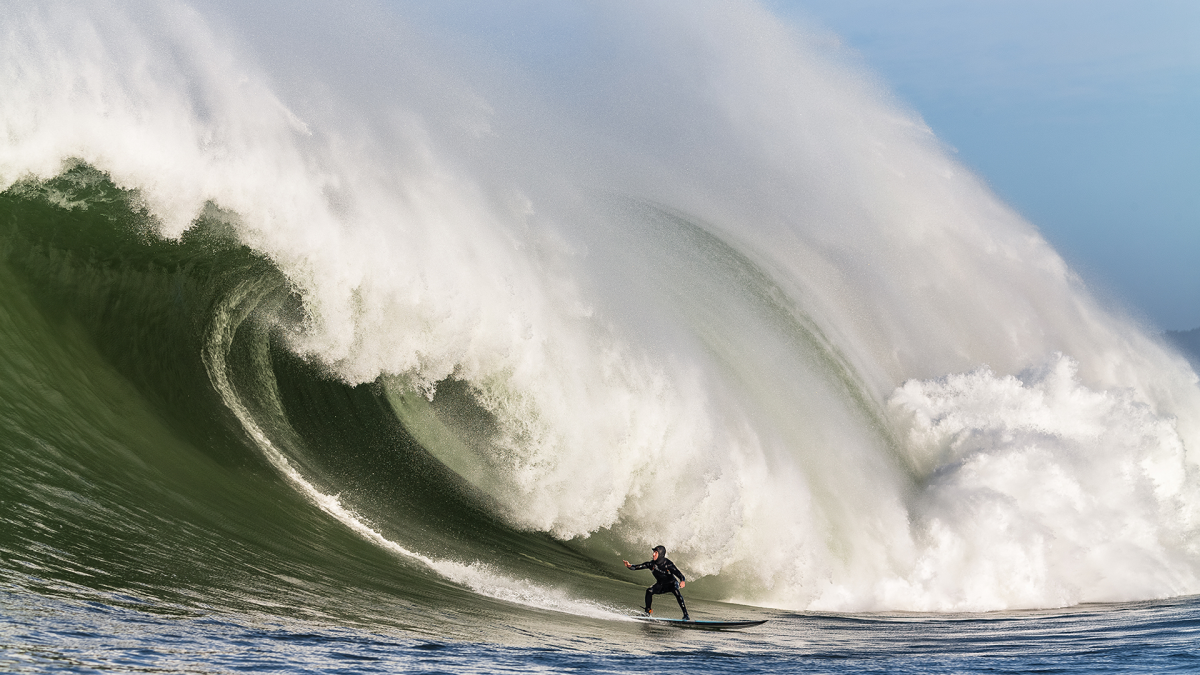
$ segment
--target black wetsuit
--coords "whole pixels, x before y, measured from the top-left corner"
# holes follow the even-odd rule
[[[683,598],[679,589],[679,581],[685,581],[685,577],[673,563],[667,558],[660,556],[658,559],[631,566],[630,570],[650,569],[657,582],[646,590],[645,599],[645,608],[648,613],[651,609],[652,603],[652,596],[656,594],[673,593],[683,613],[684,618],[688,619],[688,612]]]

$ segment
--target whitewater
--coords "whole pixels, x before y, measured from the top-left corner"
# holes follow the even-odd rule
[[[536,3],[481,10],[466,4],[378,3],[76,2],[10,1],[0,19],[0,185],[4,195],[7,486],[2,494],[29,513],[7,521],[5,585],[7,648],[38,643],[25,629],[46,616],[86,625],[79,598],[157,617],[217,612],[228,629],[355,636],[365,646],[398,611],[387,641],[439,634],[467,649],[462,664],[532,664],[520,649],[543,638],[566,650],[609,654],[609,624],[625,625],[642,592],[619,575],[619,561],[663,543],[709,611],[825,618],[830,651],[845,643],[837,617],[883,612],[893,637],[921,611],[950,622],[960,613],[1033,611],[1034,623],[1095,603],[1157,603],[1194,633],[1200,581],[1200,382],[1186,359],[1121,309],[1102,304],[1037,231],[956,159],[920,118],[821,29],[785,23],[756,2]],[[71,570],[153,580],[125,587],[52,572],[62,559],[102,557],[89,538],[41,542],[73,519],[114,530],[114,551],[160,526],[137,502],[161,494],[163,530],[196,531],[208,545],[178,544],[153,564],[120,557]],[[200,549],[225,550],[176,586],[157,573]],[[539,633],[542,611],[599,637],[583,646]],[[232,569],[258,565],[275,581],[222,588]],[[462,620],[519,627],[480,638],[451,624]],[[137,435],[107,419],[135,411]],[[53,515],[70,480],[77,505]],[[731,653],[766,654],[745,635]],[[117,618],[118,632],[153,619]],[[65,417],[73,439],[48,430]],[[445,605],[453,617],[422,618]],[[601,659],[593,668],[635,668]]]

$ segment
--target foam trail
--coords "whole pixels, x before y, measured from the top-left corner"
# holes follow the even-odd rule
[[[148,2],[16,3],[1,18],[0,186],[29,173],[52,176],[65,158],[82,158],[143,195],[168,237],[182,233],[207,201],[235,214],[240,238],[276,262],[304,297],[310,321],[291,346],[353,384],[383,378],[403,414],[421,415],[447,464],[477,474],[510,523],[571,538],[601,533],[632,545],[664,542],[719,593],[749,602],[789,607],[959,609],[1042,606],[1200,592],[1199,514],[1200,390],[1186,362],[1096,302],[1040,235],[946,154],[923,123],[814,35],[786,26],[753,2],[584,3],[547,45],[595,45],[556,59],[525,58],[493,36],[465,36],[414,2],[340,10],[318,3],[280,19],[270,8],[212,5]],[[466,384],[489,429],[477,438],[437,415],[436,385],[450,376]],[[514,26],[547,8],[532,4],[515,11]],[[428,396],[433,418],[413,403],[415,393]]]

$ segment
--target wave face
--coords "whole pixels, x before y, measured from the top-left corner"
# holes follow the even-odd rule
[[[475,596],[603,617],[629,592],[606,571],[614,559],[662,542],[686,568],[700,597],[795,609],[979,610],[1157,598],[1200,593],[1200,388],[1189,364],[1131,322],[1099,305],[1046,242],[943,149],[921,121],[819,36],[782,24],[754,2],[523,5],[481,30],[455,12],[394,3],[344,8],[157,2],[17,2],[0,17],[0,150],[5,288],[7,499],[29,506],[5,536],[6,558],[86,588],[141,588],[178,602],[279,602],[257,591],[262,576],[323,598],[349,583],[416,604]],[[394,582],[371,571],[399,566]]]

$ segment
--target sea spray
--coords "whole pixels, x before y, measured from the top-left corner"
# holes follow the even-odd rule
[[[491,422],[486,435],[430,451],[469,454],[458,465],[486,468],[488,496],[510,523],[567,539],[667,544],[720,595],[786,607],[952,609],[1060,605],[1089,600],[1164,596],[1200,592],[1195,489],[1200,452],[1200,390],[1187,363],[1096,302],[1044,240],[944,151],[923,123],[814,35],[785,25],[753,2],[581,5],[597,47],[553,68],[526,61],[485,36],[474,43],[404,3],[369,8],[324,27],[321,6],[297,10],[284,22],[267,13],[213,3],[15,3],[2,19],[0,184],[58,173],[64,160],[82,159],[141,196],[165,237],[178,237],[206,207],[226,212],[241,241],[275,263],[303,299],[306,322],[289,338],[292,349],[350,384],[379,381],[397,398],[424,396],[437,415],[439,383],[462,382],[465,398]],[[322,60],[340,29],[362,37],[346,57]],[[319,44],[307,59],[298,44],[315,35]]]
[[[1113,601],[1189,593],[1196,583],[1197,483],[1173,419],[1158,415],[1129,390],[1094,391],[1080,383],[1074,359],[1058,354],[1016,376],[998,376],[987,368],[930,381],[910,381],[894,393],[888,404],[924,483],[912,506],[914,524],[925,546],[909,580],[920,587],[919,597],[902,604],[964,608]],[[971,583],[947,585],[946,569]],[[909,593],[913,588],[896,588],[892,592]]]

